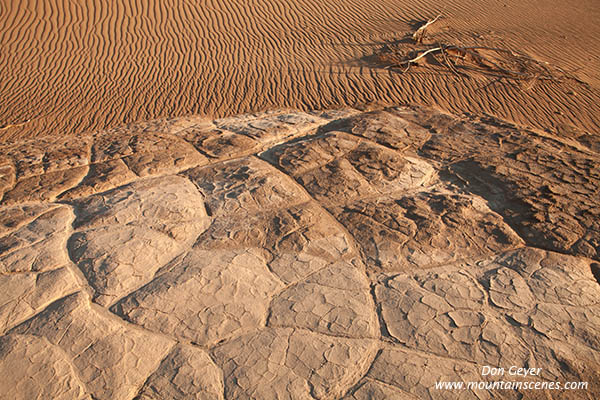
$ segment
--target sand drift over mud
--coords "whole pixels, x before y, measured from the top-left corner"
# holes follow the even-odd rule
[[[519,123],[551,129],[573,137],[598,131],[600,51],[597,22],[600,17],[595,1],[579,0],[558,8],[545,2],[503,2],[459,0],[439,1],[306,0],[154,1],[28,1],[0,3],[0,139],[5,141],[20,137],[74,134],[165,116],[204,114],[216,117],[288,107],[305,110],[327,108],[334,105],[358,105],[374,102],[400,104],[428,104],[452,112],[486,113]],[[403,75],[371,61],[387,48],[402,44],[408,52],[416,50],[405,39],[422,23],[439,14],[445,15],[431,30],[429,40],[465,46],[483,46],[513,50],[574,75],[577,81],[541,80],[530,86],[474,74],[460,75],[428,65],[416,65]]]

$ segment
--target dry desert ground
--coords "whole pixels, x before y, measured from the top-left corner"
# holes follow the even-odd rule
[[[395,0],[0,0],[0,399],[355,399],[598,399],[600,395],[600,10],[595,1]]]

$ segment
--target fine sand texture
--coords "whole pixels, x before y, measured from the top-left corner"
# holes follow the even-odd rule
[[[0,393],[8,399],[162,400],[167,399],[317,399],[321,400],[456,399],[600,399],[600,156],[579,142],[492,118],[457,116],[419,107],[394,107],[363,112],[353,109],[310,113],[281,111],[212,120],[198,117],[158,120],[82,135],[52,136],[0,146],[4,196],[0,205]],[[587,388],[576,390],[499,389],[499,381],[534,384],[586,382]],[[482,387],[436,391],[436,382],[481,382]],[[485,367],[506,368],[505,376],[483,374]],[[528,376],[509,375],[512,366],[534,372]]]
[[[600,125],[600,10],[596,0],[576,0],[566,3],[555,0],[449,0],[441,1],[386,0],[96,0],[0,1],[0,141],[44,135],[77,134],[165,116],[200,114],[218,117],[283,108],[309,110],[341,105],[357,106],[374,102],[385,104],[428,104],[447,111],[485,113],[530,126],[545,128],[573,137],[597,132]],[[429,59],[405,72],[387,68],[378,55],[392,48],[405,55],[420,49],[408,40],[415,28],[440,14],[444,16],[429,29],[424,45],[443,43],[466,46],[485,46],[519,52],[551,69],[551,76],[534,75],[524,82],[473,71],[458,75]]]

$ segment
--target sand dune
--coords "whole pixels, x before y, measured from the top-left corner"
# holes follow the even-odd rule
[[[317,112],[269,112],[213,120],[187,117],[141,123],[90,134],[38,138],[0,145],[13,165],[0,171],[11,179],[0,184],[0,393],[11,399],[149,400],[164,399],[317,399],[321,400],[448,399],[600,399],[600,197],[599,155],[570,140],[490,118],[460,117],[420,107],[394,107],[364,112],[351,109]],[[531,390],[516,386],[499,388],[495,383],[522,381],[536,384],[582,382],[590,385],[578,390]],[[436,389],[436,382],[481,382],[485,385],[452,390]],[[506,375],[485,375],[485,366],[506,367]],[[511,366],[535,372],[527,377],[510,375]]]
[[[555,1],[501,2],[465,0],[437,1],[310,0],[106,1],[30,0],[0,3],[0,138],[5,141],[20,137],[78,133],[164,116],[202,114],[218,117],[277,108],[320,109],[340,105],[359,105],[373,102],[429,104],[451,112],[484,112],[517,122],[567,132],[597,132],[600,125],[600,67],[599,12],[593,0],[576,0],[567,7]],[[460,43],[500,46],[518,50],[574,74],[580,81],[542,81],[529,88],[483,77],[457,77],[450,73],[423,67],[401,74],[384,69],[367,61],[386,44],[400,40],[421,22],[440,13],[445,14],[438,30],[439,36]]]

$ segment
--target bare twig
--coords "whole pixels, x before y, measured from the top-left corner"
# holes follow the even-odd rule
[[[428,21],[423,25],[417,29],[414,33],[412,37],[415,42],[418,43],[422,43],[423,40],[425,36],[426,30],[427,28],[437,21],[443,16],[440,14],[433,19]]]
[[[410,64],[415,63],[421,59],[429,54],[433,53],[437,51],[441,51],[442,49],[442,47],[436,47],[425,51],[416,57],[412,59],[406,61],[405,63]]]
[[[29,119],[28,119],[21,122],[12,124],[8,124],[0,126],[0,131],[6,130],[15,127],[17,127],[25,125],[33,120]]]
[[[459,76],[464,75],[457,70],[454,65],[449,59],[447,56],[446,52],[443,47],[441,50],[441,54],[444,61],[447,66],[455,75]]]

